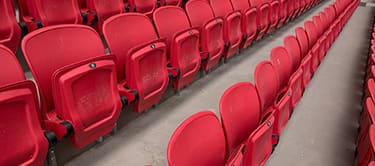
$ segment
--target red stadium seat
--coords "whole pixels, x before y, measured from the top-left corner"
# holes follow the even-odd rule
[[[82,16],[79,8],[79,4],[77,0],[18,0],[20,17],[20,24],[24,33],[30,32],[36,29],[47,26],[61,24],[81,24],[87,22],[88,17],[84,20]]]
[[[288,18],[288,9],[289,7],[288,0],[280,0],[280,20],[277,26],[277,28],[278,28],[285,24]]]
[[[292,62],[287,50],[283,47],[281,47],[280,46],[272,49],[270,56],[270,59],[274,68],[277,74],[278,82],[279,88],[278,86],[278,91],[282,90],[286,86],[288,85],[288,82],[292,72]]]
[[[241,21],[242,23],[241,13],[238,11],[234,11],[231,4],[230,0],[210,0],[210,4],[213,10],[216,17],[222,17],[224,20],[224,39],[226,47],[225,53],[224,54],[224,58],[228,58],[236,54],[239,50],[240,45],[242,41],[243,35],[241,29]]]
[[[59,139],[65,136],[69,136],[71,143],[78,148],[83,147],[111,131],[115,125],[121,111],[121,103],[117,88],[116,67],[113,56],[107,56],[99,35],[95,30],[87,26],[70,24],[68,25],[59,25],[47,27],[33,32],[26,36],[22,42],[22,50],[32,73],[39,88],[42,107],[42,116],[44,129],[54,131]],[[49,58],[53,60],[46,63]]]
[[[85,5],[84,7],[81,7],[81,10],[87,8],[86,10],[87,10],[90,12],[96,13],[97,17],[97,23],[93,25],[97,31],[102,34],[102,26],[105,20],[114,15],[119,14],[124,12],[124,5],[123,0],[82,0],[80,1],[84,1]]]
[[[289,90],[282,94],[286,95],[279,95],[279,87],[278,76],[274,66],[273,66],[271,62],[267,61],[263,61],[257,65],[255,70],[254,77],[255,82],[257,91],[260,99],[261,104],[262,116],[267,118],[270,114],[275,117],[275,123],[273,129],[273,143],[276,145],[281,134],[282,129],[283,129],[288,121],[290,112],[289,108],[290,102],[290,96],[288,96]]]
[[[356,165],[361,166],[366,166],[370,163],[369,162],[374,160],[375,148],[375,125],[371,125],[369,129],[367,131],[364,140],[358,144],[357,149],[356,161]]]
[[[255,88],[250,82],[242,82],[234,85],[225,91],[220,101],[220,112],[223,125],[227,140],[227,153],[230,154],[227,165],[239,165],[235,163],[242,163],[242,165],[263,165],[271,155],[272,151],[272,129],[274,120],[273,115],[270,116],[262,123],[262,113],[258,96]]]
[[[168,159],[169,166],[225,166],[226,151],[225,136],[219,120],[213,112],[209,111],[204,111],[195,114],[191,116],[187,119],[176,129],[171,138],[169,142],[167,153]]]
[[[157,6],[157,0],[124,0],[126,12],[135,12],[142,13],[146,15],[151,18],[154,11],[156,10]]]
[[[285,127],[289,119],[291,111],[291,103],[293,92],[293,90],[297,90],[301,87],[300,83],[298,88],[298,84],[294,85],[290,84],[290,79],[292,72],[292,66],[291,59],[287,51],[284,47],[275,47],[271,52],[270,56],[270,60],[274,68],[277,75],[278,87],[277,91],[277,95],[275,99],[274,107],[276,108],[279,113],[279,129],[280,131],[277,131],[277,134],[280,135],[282,129]],[[294,87],[295,89],[291,89]]]
[[[292,95],[291,104],[292,108],[295,108],[297,104],[300,100],[302,96],[303,91],[302,86],[302,77],[303,71],[300,67],[301,61],[301,53],[298,41],[295,36],[286,36],[284,40],[284,46],[287,51],[289,56],[290,56],[292,65],[292,75],[290,79],[290,85],[292,89]]]
[[[290,0],[289,3],[290,1],[289,5],[290,3],[289,12],[290,20],[294,19],[296,17],[298,10],[297,12],[298,5],[297,0]]]
[[[177,6],[181,6],[182,5],[182,1],[184,0],[160,0],[160,4],[165,6],[170,5]]]
[[[21,36],[21,31],[17,23],[17,22],[14,9],[13,1],[5,0],[1,0],[0,3],[1,3],[0,8],[0,21],[2,25],[0,27],[0,44],[2,44],[6,46],[12,50],[14,52],[16,52]]]
[[[319,54],[318,56],[320,44],[318,42],[319,36],[319,32],[316,25],[311,21],[306,21],[305,23],[305,27],[306,33],[308,37],[309,43],[309,54],[311,54],[312,58],[311,65],[312,69],[312,73],[313,73],[317,70],[319,63]]]
[[[295,30],[296,35],[301,51],[301,56],[302,60],[301,63],[301,67],[303,71],[303,88],[306,88],[311,79],[311,74],[312,76],[311,69],[312,71],[311,65],[311,61],[312,59],[311,54],[308,54],[309,48],[309,41],[306,32],[303,28],[299,27],[298,26]]]
[[[231,0],[234,10],[238,10],[241,11],[242,15],[242,32],[244,37],[243,40],[244,40],[241,45],[241,48],[246,48],[251,45],[251,43],[255,40],[257,33],[257,11],[256,7],[250,7],[248,0]]]
[[[360,123],[361,129],[358,138],[358,142],[360,146],[364,141],[365,137],[369,130],[370,126],[374,124],[375,120],[375,106],[374,101],[372,97],[367,97],[364,103],[364,112],[361,114],[361,118]],[[372,79],[371,78],[372,90],[375,90],[374,88],[375,88],[374,80]]]
[[[268,32],[270,32],[276,28],[280,20],[281,9],[281,5],[279,0],[274,0],[270,2],[270,8],[271,12],[270,17],[270,29],[269,27]]]
[[[208,2],[204,0],[193,0],[195,1],[190,1],[186,3],[185,9],[190,21],[192,27],[196,27],[200,29],[200,40],[201,56],[204,60],[202,66],[203,70],[207,71],[218,65],[224,51],[224,43],[223,32],[224,24],[223,19],[214,16],[214,14]]]
[[[48,152],[49,142],[48,135],[53,136],[55,134],[43,131],[41,127],[39,104],[36,88],[32,81],[27,81],[21,67],[16,58],[13,52],[4,46],[0,44],[0,109],[1,139],[0,144],[1,148],[0,155],[0,165],[43,165]]]
[[[252,7],[256,7],[258,11],[257,13],[258,13],[257,19],[258,21],[258,31],[257,40],[261,38],[267,31],[269,27],[270,23],[271,16],[270,5],[268,2],[269,1],[255,0],[249,0]]]
[[[121,96],[125,96],[129,103],[136,102],[133,106],[133,111],[139,113],[149,108],[159,102],[167,88],[169,80],[168,75],[166,55],[167,49],[166,44],[158,39],[151,21],[148,17],[143,14],[135,13],[128,13],[114,16],[105,21],[103,28],[104,37],[108,44],[109,49],[112,54],[116,56],[117,60],[117,77],[119,81],[118,86]],[[125,27],[127,31],[122,31]],[[141,29],[142,33],[138,33]],[[121,31],[123,33],[117,33]]]
[[[155,26],[160,38],[165,38],[169,49],[167,50],[169,59],[169,65],[174,68],[177,68],[180,72],[179,76],[173,83],[174,89],[179,90],[184,87],[191,83],[195,78],[200,68],[201,63],[199,47],[200,36],[198,30],[191,27],[189,20],[184,10],[179,7],[173,6],[164,6],[156,10],[153,15]]]

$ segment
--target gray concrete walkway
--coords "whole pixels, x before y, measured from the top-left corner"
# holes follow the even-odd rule
[[[273,155],[268,164],[273,166],[286,165],[341,165],[351,160],[354,149],[355,128],[357,127],[355,121],[358,116],[361,93],[360,88],[364,58],[358,55],[363,52],[366,41],[364,40],[369,10],[361,9],[356,14],[337,42],[312,81],[293,117],[284,132],[279,146]],[[60,143],[57,147],[58,162],[71,166],[86,165],[105,165],[138,166],[146,165],[161,166],[167,166],[166,153],[168,141],[175,128],[185,119],[195,113],[209,108],[218,114],[218,106],[220,97],[227,88],[240,81],[253,81],[253,72],[257,63],[268,58],[272,48],[282,44],[285,36],[293,34],[295,27],[302,26],[305,20],[309,19],[333,1],[327,0],[295,20],[254,45],[204,77],[196,81],[192,85],[181,91],[179,95],[168,95],[170,97],[153,109],[140,115],[136,115],[127,110],[123,113],[119,122],[119,129],[116,135],[107,137],[103,143],[94,145],[84,150],[75,150],[67,143]]]

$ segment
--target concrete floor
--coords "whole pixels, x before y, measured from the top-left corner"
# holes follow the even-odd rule
[[[357,121],[360,109],[362,79],[365,60],[365,51],[367,47],[366,38],[370,17],[370,8],[359,8],[329,53],[325,61],[317,72],[305,94],[293,117],[284,131],[279,145],[267,165],[273,166],[280,165],[350,165],[354,155],[354,142],[356,134]],[[253,72],[257,63],[268,58],[272,48],[282,44],[285,36],[293,34],[295,27],[303,25],[304,21],[312,17],[333,1],[327,0],[275,32],[254,45],[204,77],[199,79],[175,96],[170,92],[164,102],[145,113],[137,115],[127,110],[123,113],[119,121],[117,133],[113,136],[108,136],[101,144],[94,144],[82,150],[73,149],[67,142],[58,143],[56,152],[58,163],[70,166],[87,165],[104,165],[139,166],[145,165],[162,166],[167,165],[166,154],[167,145],[170,137],[174,130],[184,119],[197,112],[208,109],[212,110],[218,114],[218,105],[220,97],[225,90],[235,83],[242,81],[253,81]]]

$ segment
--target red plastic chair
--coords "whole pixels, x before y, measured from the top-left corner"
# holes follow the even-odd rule
[[[33,32],[26,36],[22,42],[22,50],[32,73],[39,88],[42,107],[42,115],[43,127],[48,130],[54,131],[59,139],[65,136],[71,136],[69,139],[73,145],[80,148],[85,146],[108,133],[112,130],[116,123],[121,111],[121,103],[117,89],[116,66],[113,56],[107,56],[105,50],[99,35],[95,30],[87,26],[70,24],[68,25],[60,25],[47,27]],[[49,58],[53,60],[46,63]]]
[[[301,61],[301,54],[299,44],[297,39],[293,36],[287,36],[284,40],[284,46],[287,51],[289,56],[290,56],[292,65],[292,74],[290,78],[290,84],[293,94],[292,92],[291,107],[295,108],[302,96],[303,91],[302,86],[302,79],[303,71],[301,67],[300,69]]]
[[[257,31],[257,11],[256,7],[250,7],[248,0],[231,0],[234,10],[238,10],[241,11],[242,15],[242,32],[244,37],[243,40],[244,40],[241,45],[241,48],[246,48],[251,45],[252,42],[256,39]]]
[[[182,5],[182,1],[184,0],[160,0],[160,4],[165,6],[169,5],[176,6],[181,6]]]
[[[0,21],[2,25],[0,27],[0,44],[2,44],[6,46],[12,50],[14,52],[16,52],[21,36],[21,30],[18,25],[17,22],[14,9],[13,1],[5,0],[1,0],[0,3],[1,3],[0,8]]]
[[[271,13],[270,5],[268,1],[256,0],[249,0],[251,6],[256,7],[257,7],[258,12],[257,10],[258,15],[257,18],[258,22],[257,27],[258,25],[258,33],[256,41],[257,40],[258,40],[263,37],[263,36],[267,31],[270,25]]]
[[[204,0],[196,0],[192,1],[186,2],[185,9],[191,23],[192,27],[197,27],[200,31],[200,41],[201,57],[204,59],[202,65],[203,70],[207,71],[218,65],[223,54],[224,50],[224,40],[223,33],[224,23],[222,18],[215,17],[213,12],[208,2]]]
[[[290,102],[290,96],[288,96],[289,91],[283,95],[278,96],[279,94],[279,89],[278,76],[274,66],[273,66],[271,62],[267,61],[263,61],[257,65],[255,70],[254,77],[255,82],[257,91],[260,99],[261,105],[262,115],[265,119],[271,115],[275,117],[275,123],[273,129],[273,144],[277,145],[282,130],[285,126],[289,118],[289,114],[290,112],[289,108]]]
[[[281,5],[279,0],[274,0],[270,1],[270,8],[271,12],[270,17],[270,26],[268,30],[268,32],[270,32],[274,30],[274,29],[278,27],[277,26],[280,20],[280,15],[282,8],[281,10]]]
[[[305,27],[306,33],[308,37],[309,43],[309,54],[311,54],[312,58],[311,65],[312,69],[312,73],[313,73],[317,70],[319,63],[319,51],[320,43],[318,42],[319,34],[317,27],[312,21],[306,21],[305,23]]]
[[[356,165],[361,166],[367,166],[373,159],[374,161],[375,147],[375,125],[371,125],[371,126],[367,132],[365,137],[363,141],[361,142],[359,142],[359,144],[357,147],[357,152]]]
[[[361,115],[360,125],[361,129],[358,138],[358,144],[361,145],[364,140],[365,137],[369,130],[370,126],[374,124],[375,120],[375,108],[374,99],[371,97],[367,97],[364,103],[364,110],[362,114]],[[372,79],[371,78],[372,86],[374,86],[374,80]],[[372,87],[371,90],[373,91],[375,87]],[[375,95],[374,93],[373,95]]]
[[[175,131],[172,136],[169,142],[167,153],[168,158],[168,162],[170,166],[210,166],[208,165],[217,166],[224,166],[225,164],[226,151],[225,136],[219,120],[213,112],[209,111],[204,111],[195,114],[186,119]]]
[[[135,103],[133,106],[133,111],[139,113],[149,108],[159,102],[167,88],[169,82],[167,64],[167,48],[166,44],[158,39],[151,21],[146,15],[138,13],[127,13],[114,16],[105,21],[103,28],[104,36],[109,48],[111,54],[115,55],[117,60],[117,66],[118,88],[121,96],[126,97],[128,104]],[[126,31],[121,30],[126,29]],[[142,33],[137,32],[142,31]]]
[[[0,165],[43,165],[48,152],[49,145],[54,145],[53,138],[55,138],[53,133],[42,130],[41,126],[39,105],[36,87],[32,81],[27,81],[21,67],[12,51],[4,46],[0,44],[0,109],[1,139],[0,144],[1,148],[0,155]]]
[[[311,71],[311,61],[312,59],[311,54],[308,54],[309,48],[309,43],[307,35],[304,29],[300,27],[297,27],[295,30],[296,35],[301,51],[301,58],[302,56],[301,64],[301,68],[303,71],[303,88],[306,88],[311,79],[312,74]]]
[[[291,59],[287,51],[284,47],[275,47],[271,52],[270,56],[270,60],[275,70],[277,75],[278,86],[277,93],[278,91],[275,101],[275,108],[277,108],[280,115],[281,115],[279,119],[280,123],[280,132],[277,133],[281,133],[281,129],[285,127],[288,121],[292,111],[291,106],[291,104],[293,96],[293,91],[296,91],[300,89],[300,84],[293,85],[290,83],[290,79],[292,72],[292,66]],[[296,89],[291,89],[294,87]],[[283,116],[286,115],[287,117]]]
[[[174,68],[178,69],[180,72],[179,77],[174,80],[173,85],[174,89],[179,90],[184,87],[193,82],[195,78],[198,73],[201,66],[201,60],[199,48],[200,37],[199,31],[196,29],[191,27],[189,20],[185,12],[180,7],[172,6],[164,6],[156,10],[153,15],[155,26],[160,38],[165,38],[167,43],[168,49],[169,65]]]
[[[289,5],[288,0],[280,0],[280,20],[277,26],[277,28],[279,28],[283,25],[286,24],[288,17],[289,17],[288,14]]]
[[[224,58],[228,58],[231,57],[236,54],[239,50],[239,48],[243,38],[243,36],[241,28],[242,16],[240,11],[234,11],[231,4],[230,0],[209,0],[212,8],[216,17],[222,17],[224,20],[224,38],[226,49],[224,53]]]
[[[272,153],[272,129],[274,121],[273,115],[269,115],[263,123],[262,118],[262,113],[258,96],[255,88],[250,82],[242,82],[234,85],[227,90],[225,92],[221,98],[220,103],[220,111],[227,142],[227,152],[230,156],[227,165],[242,165],[256,166],[265,164],[265,163]]]

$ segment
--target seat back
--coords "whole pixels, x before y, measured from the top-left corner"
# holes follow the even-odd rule
[[[128,58],[127,57],[130,50],[135,47],[148,42],[154,41],[158,39],[152,24],[151,20],[142,14],[136,13],[127,13],[125,14],[118,15],[111,17],[107,22],[106,20],[103,29],[103,33],[111,54],[115,55],[117,59],[117,76],[119,81],[126,80],[126,66]],[[138,33],[141,29],[142,33]],[[122,30],[126,28],[126,31]]]
[[[315,24],[316,26],[317,37],[319,38],[322,34],[324,30],[324,26],[320,17],[321,16],[314,16],[313,19],[314,26]]]
[[[1,66],[2,70],[0,70],[0,87],[9,84],[26,80],[22,69],[18,62],[16,57],[13,52],[12,52],[7,48],[3,45],[0,45],[0,61],[1,63],[0,68]]]
[[[17,22],[14,9],[13,1],[5,0],[1,0],[0,3],[0,21],[2,25],[0,27],[0,44],[2,44],[6,46],[12,50],[14,52],[15,52],[18,46],[20,39],[21,31],[17,23]]]
[[[143,13],[150,17],[151,17],[153,12],[154,12],[157,7],[157,1],[155,0],[128,0],[129,7],[130,11],[141,13]]]
[[[34,85],[31,81],[26,81],[26,79],[20,65],[17,60],[13,52],[4,46],[0,45],[0,111],[0,118],[2,131],[0,135],[0,145],[2,150],[0,152],[0,165],[43,165],[48,149],[48,142],[44,135],[43,131],[41,128],[40,116],[38,100],[36,89]],[[25,137],[26,135],[28,139],[19,140]]]
[[[160,3],[160,4],[165,6],[169,5],[176,6],[181,6],[182,4],[182,0],[161,0]]]
[[[267,61],[263,61],[257,65],[255,70],[254,77],[256,88],[260,99],[261,105],[261,110],[265,113],[269,107],[273,105],[275,99],[278,92],[278,87],[279,87],[278,83],[277,74],[274,67],[271,62]]]
[[[320,18],[322,22],[323,28],[323,32],[324,30],[323,34],[328,28],[330,24],[330,23],[327,10],[326,11],[327,7],[324,11],[325,12],[321,12],[319,15]]]
[[[276,48],[272,49],[270,56],[270,60],[275,69],[278,76],[278,82],[279,80],[278,86],[279,84],[278,90],[280,90],[286,86],[288,85],[289,79],[291,75],[292,71],[292,65],[290,57],[287,50],[283,47],[274,47]]]
[[[318,33],[316,25],[311,21],[306,21],[304,24],[307,36],[308,36],[309,44],[309,50],[314,46],[318,38]]]
[[[19,2],[20,15],[20,19],[25,22],[31,21],[30,18],[38,20],[45,26],[61,24],[78,24],[82,23],[82,17],[80,12],[79,5],[77,0],[18,0]]]
[[[172,6],[166,6],[164,7],[159,8],[154,12],[153,17],[153,19],[158,33],[160,38],[165,39],[166,39],[168,46],[172,45],[171,44],[171,41],[175,34],[188,29],[191,28],[188,18],[185,13],[184,10],[178,7]]]
[[[52,84],[51,79],[55,71],[66,66],[85,60],[89,59],[93,57],[105,55],[104,47],[99,36],[95,31],[88,27],[77,25],[78,26],[68,25],[64,26],[59,26],[50,28],[51,32],[48,32],[49,29],[45,29],[34,33],[31,33],[25,37],[22,43],[22,50],[32,73],[37,83],[41,93],[41,97],[46,108],[43,108],[49,110],[55,109],[52,95]],[[53,63],[45,63],[47,59],[54,59]],[[48,47],[44,46],[48,43]],[[49,33],[41,33],[43,32],[47,32]],[[86,43],[83,46],[82,43]]]
[[[284,46],[287,51],[289,56],[290,56],[292,65],[292,72],[296,71],[299,67],[302,59],[301,56],[301,52],[297,38],[293,36],[286,36],[284,40]]]
[[[105,20],[114,15],[124,12],[124,5],[123,0],[85,0],[88,10],[93,11],[91,12],[96,12],[98,21],[95,27],[98,31],[98,32],[102,33],[102,26]]]
[[[214,166],[215,165],[219,166],[221,165],[225,165],[225,136],[219,120],[213,112],[209,111],[205,111],[194,114],[187,119],[176,129],[171,138],[169,142],[167,153],[168,158],[168,162],[170,166],[190,166],[194,165],[199,166],[210,165]]]
[[[250,8],[250,4],[248,0],[231,0],[231,4],[232,4],[234,10],[241,10],[239,11],[244,12]]]
[[[214,12],[216,17],[226,17],[229,13],[233,12],[233,8],[231,3],[230,0],[209,0],[210,2],[210,4]]]
[[[214,18],[215,18],[215,16],[210,5],[207,1],[208,0],[194,0],[192,1],[188,1],[185,6],[185,9],[190,21],[192,27],[197,27],[201,28],[206,22]]]
[[[256,89],[251,83],[247,82],[242,82],[234,85],[225,91],[221,98],[220,103],[220,113],[222,122],[226,137],[227,145],[227,153],[230,154],[242,143],[247,139],[258,126],[260,123],[261,115],[260,104]]]
[[[297,27],[295,30],[296,37],[301,51],[301,59],[306,56],[309,50],[310,44],[309,45],[309,40],[307,36],[306,31],[301,27]]]

